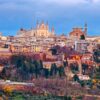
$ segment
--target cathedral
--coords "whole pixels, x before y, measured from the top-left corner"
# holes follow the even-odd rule
[[[49,27],[47,22],[46,25],[43,21],[40,23],[37,22],[36,28],[35,29],[25,30],[21,28],[19,32],[17,34],[18,37],[51,37],[55,35],[53,26],[51,30],[49,30]]]

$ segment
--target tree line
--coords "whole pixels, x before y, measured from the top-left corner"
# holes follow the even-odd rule
[[[17,53],[16,55],[12,55],[10,59],[9,67],[4,67],[1,73],[0,72],[0,77],[4,79],[16,80],[16,81],[20,80],[18,81],[29,80],[30,80],[34,78],[45,77],[45,78],[56,77],[56,76],[60,77],[64,77],[65,75],[65,67],[67,66],[67,62],[63,62],[63,64],[58,67],[56,64],[57,63],[52,63],[50,69],[45,68],[43,65],[43,61],[41,60],[35,60],[31,58],[24,55],[19,54],[19,56]]]

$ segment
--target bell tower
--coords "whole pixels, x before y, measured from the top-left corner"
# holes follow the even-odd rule
[[[84,31],[86,37],[87,35],[87,23],[85,23],[84,27]]]
[[[46,29],[48,30],[49,29],[48,24],[48,20],[46,23]]]
[[[51,29],[52,35],[54,35],[55,31],[54,27],[52,25],[52,31]]]
[[[39,23],[37,19],[37,23],[35,24],[37,24],[36,29],[39,29]]]
[[[52,32],[54,33],[55,30],[53,26],[52,27]]]

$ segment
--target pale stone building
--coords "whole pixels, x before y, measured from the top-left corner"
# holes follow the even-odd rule
[[[42,23],[39,24],[38,22],[37,25],[35,29],[34,28],[29,30],[19,29],[21,30],[17,33],[17,37],[51,37],[55,35],[53,26],[51,30],[49,30],[48,22],[46,25],[43,21]]]
[[[36,28],[28,30],[23,29],[19,29],[21,30],[17,32],[17,34],[13,39],[13,41],[12,38],[8,38],[12,41],[11,44],[12,51],[25,52],[25,51],[28,52],[42,52],[40,51],[44,52],[43,51],[45,52],[51,48],[52,46],[57,45],[62,45],[60,46],[66,45],[66,41],[67,39],[65,35],[63,35],[59,36],[55,35],[55,32],[53,26],[51,30],[49,30],[48,22],[47,24],[44,24],[44,22],[40,23],[41,24],[37,23]]]
[[[56,35],[53,27],[50,31],[50,29],[48,23],[45,24],[44,22],[40,23],[37,22],[36,28],[33,29],[33,28],[29,30],[24,29],[20,29],[17,33],[17,35],[12,37],[8,37],[6,44],[10,45],[10,48],[12,52],[45,52],[49,50],[52,46],[56,45],[63,46],[61,47],[65,46],[69,46],[75,49],[76,51],[87,52],[87,51],[92,52],[92,50],[96,45],[96,44],[100,43],[100,37],[89,37],[87,34],[87,24],[85,24],[84,29],[80,28],[73,28],[72,32],[69,33],[69,37],[68,37],[65,35],[64,34],[60,35]],[[85,36],[85,40],[80,40],[81,35],[84,35]],[[91,47],[91,51],[90,49]]]

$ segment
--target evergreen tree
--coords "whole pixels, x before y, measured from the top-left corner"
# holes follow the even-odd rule
[[[44,74],[47,79],[49,76],[49,70],[46,68],[44,68]]]
[[[40,62],[41,61],[36,60],[34,61],[35,69],[35,75],[37,79],[40,74],[41,69]]]
[[[93,56],[94,60],[96,63],[100,63],[100,49],[96,49],[95,51],[94,49]]]
[[[68,66],[68,61],[63,61],[63,65],[64,67]]]
[[[54,62],[52,65],[51,63],[50,75],[51,76],[55,76],[57,73],[57,66]]]
[[[81,35],[80,38],[80,40],[85,40],[85,36],[83,35]]]
[[[80,80],[77,74],[76,73],[73,77],[74,81],[75,81],[79,82]]]
[[[64,68],[65,67],[61,66],[58,68],[59,74],[60,77],[65,76],[65,73]]]

